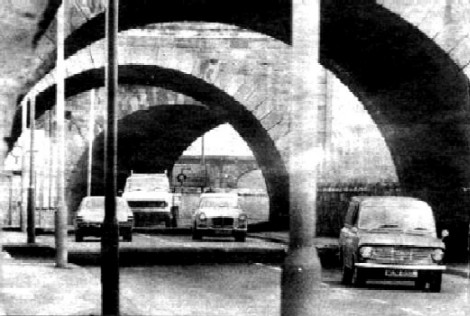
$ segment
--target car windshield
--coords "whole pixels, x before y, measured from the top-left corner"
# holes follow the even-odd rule
[[[92,213],[101,212],[105,213],[104,212],[105,205],[104,201],[104,197],[90,197],[92,198],[88,198],[82,202],[82,206],[81,209],[86,212],[94,212]],[[126,213],[127,211],[128,206],[126,201],[122,199],[118,198],[116,200],[117,211],[120,213]]]
[[[414,202],[392,204],[372,205],[367,205],[362,206],[359,216],[358,223],[359,228],[368,230],[379,229],[396,229],[416,233],[431,233],[435,232],[435,224],[431,208],[426,203],[418,201],[412,201]]]
[[[209,198],[203,198],[201,201],[200,206],[201,208],[214,207],[236,208],[238,204],[237,199],[222,197],[213,197]]]
[[[141,177],[129,178],[126,185],[126,191],[144,191],[165,190],[169,190],[169,184],[168,180],[166,176],[160,177],[154,177],[148,176],[150,177]]]

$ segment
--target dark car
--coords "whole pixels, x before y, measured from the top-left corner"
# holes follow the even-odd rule
[[[83,241],[83,238],[87,236],[94,236],[101,237],[101,228],[103,223],[105,212],[104,196],[91,196],[83,198],[83,199],[76,214],[74,223],[75,229],[75,240],[79,242]],[[133,225],[133,214],[126,201],[120,197],[116,197],[116,214],[119,225],[119,235],[122,236],[125,241],[132,241]]]
[[[430,291],[437,292],[441,290],[442,273],[446,268],[442,263],[445,247],[443,242],[437,238],[434,217],[431,207],[423,201],[410,197],[353,197],[349,205],[344,226],[341,230],[339,240],[341,261],[343,270],[342,281],[346,284],[363,285],[369,279],[386,279],[413,280],[417,288],[424,289],[428,283]]]

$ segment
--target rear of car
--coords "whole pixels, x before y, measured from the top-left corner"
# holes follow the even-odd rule
[[[244,242],[246,239],[248,223],[248,217],[240,207],[238,195],[229,193],[206,193],[201,195],[198,209],[194,212],[193,219],[193,229],[192,233],[193,239],[198,240],[205,236],[230,236],[234,237],[236,241],[240,241]]]
[[[83,241],[84,237],[91,236],[101,237],[102,230],[102,226],[104,219],[105,211],[104,196],[92,196],[83,198],[75,217],[74,223],[75,233],[75,240],[79,242]],[[122,236],[125,241],[132,241],[132,236],[134,224],[133,214],[125,200],[117,196],[116,201],[116,215],[119,226],[119,235]]]
[[[429,289],[434,292],[441,291],[442,271],[446,269],[442,262],[445,248],[443,242],[437,238],[434,218],[431,207],[427,203],[411,197],[354,197],[351,202],[346,217],[344,226],[340,234],[340,254],[342,259],[343,273],[343,282],[347,284],[363,285],[367,279],[384,279],[413,280],[418,288],[423,289],[429,282]]]

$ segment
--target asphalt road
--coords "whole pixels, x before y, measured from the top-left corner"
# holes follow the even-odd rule
[[[280,315],[280,283],[281,271],[280,267],[258,264],[250,265],[219,265],[171,266],[124,268],[121,272],[121,290],[124,298],[123,304],[129,304],[125,309],[136,311],[143,315],[251,315]],[[360,289],[340,285],[340,270],[324,270],[320,292],[319,315],[380,315],[384,316],[401,315],[450,315],[469,315],[470,307],[468,299],[468,280],[445,274],[442,293],[435,293],[416,291],[412,282],[376,282]],[[98,275],[96,270],[87,270],[91,273]]]
[[[196,315],[200,316],[225,315],[238,315],[257,316],[280,315],[280,287],[281,267],[254,263],[255,264],[191,265],[170,265],[120,268],[121,311],[123,315]],[[319,293],[320,297],[318,304],[319,308],[317,315],[379,315],[383,316],[402,315],[450,315],[469,315],[469,280],[458,276],[444,275],[442,293],[423,292],[415,290],[412,283],[375,282],[361,289],[340,285],[340,270],[323,270]],[[3,264],[3,285],[1,296],[9,315],[100,315],[100,303],[101,291],[99,267],[86,267],[72,266],[68,269],[55,269],[53,263],[44,261],[40,262],[29,261],[21,264]]]
[[[234,315],[263,316],[280,314],[281,268],[277,265],[258,263],[220,264],[194,264],[184,262],[180,264],[121,267],[120,274],[121,311],[123,315],[195,315],[199,316],[224,315]],[[69,269],[56,269],[52,259],[10,259],[3,262],[0,298],[8,315],[99,315],[101,291],[100,268],[96,266],[81,266],[70,264]],[[346,287],[339,282],[341,277],[339,269],[323,269],[322,282],[318,290],[318,310],[316,315],[379,315],[383,316],[402,315],[443,315],[458,316],[470,315],[470,281],[463,277],[444,274],[441,294],[415,290],[413,282],[370,282],[363,288]],[[280,247],[275,244],[256,239],[248,239],[246,243],[239,243],[231,240],[217,238],[194,242],[187,236],[153,236],[137,235],[134,243],[143,247],[157,244],[162,246],[174,243],[188,247],[205,245],[209,247]],[[97,238],[78,244],[78,247],[86,249],[99,248],[100,244]],[[131,243],[121,242],[123,246]]]

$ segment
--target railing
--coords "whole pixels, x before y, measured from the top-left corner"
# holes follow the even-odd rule
[[[401,195],[402,191],[397,183],[319,183],[317,191],[317,219],[316,232],[318,236],[324,236],[337,237],[342,226],[347,209],[349,201],[353,196],[394,196]]]

